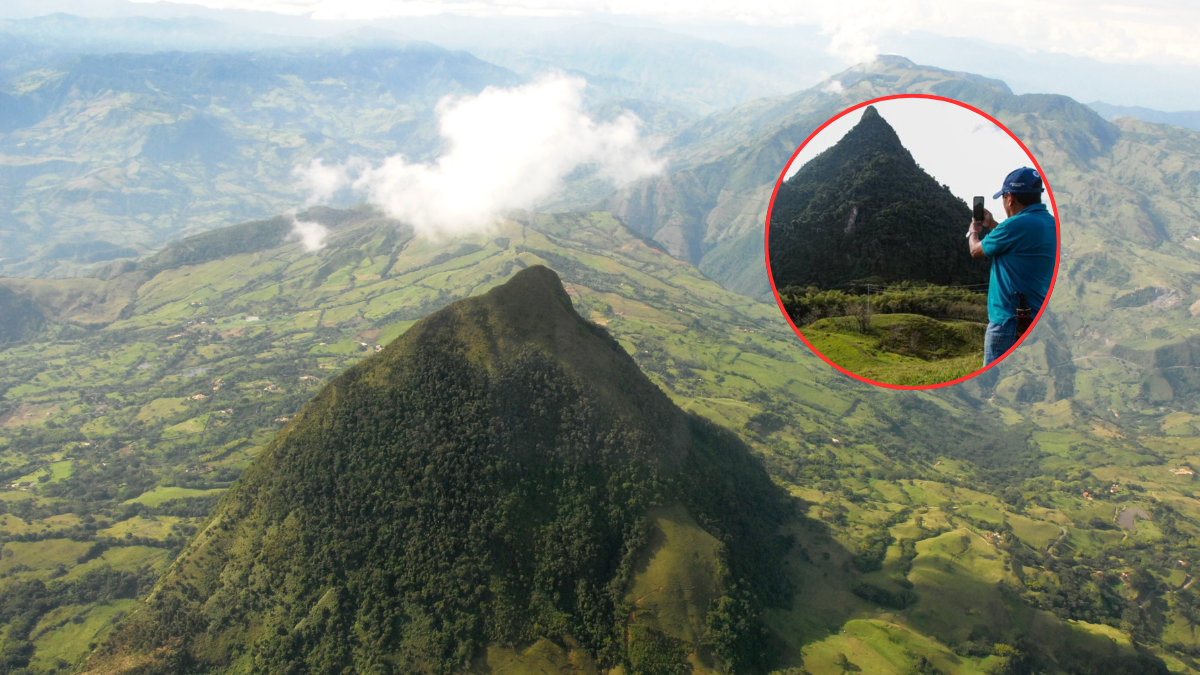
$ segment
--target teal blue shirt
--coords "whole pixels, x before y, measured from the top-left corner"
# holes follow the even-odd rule
[[[1017,292],[1024,294],[1034,316],[1043,304],[1053,278],[1057,249],[1056,228],[1054,218],[1045,204],[1033,204],[998,224],[981,242],[983,252],[991,262],[990,282],[988,292],[988,314],[990,323],[1001,324],[1014,317],[1018,306]]]

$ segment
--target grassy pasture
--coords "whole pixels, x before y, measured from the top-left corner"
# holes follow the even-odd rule
[[[168,500],[181,499],[192,497],[200,497],[220,494],[225,489],[195,489],[176,487],[164,487],[160,486],[135,498],[127,500],[123,503],[129,504],[136,503],[152,507],[157,506]]]

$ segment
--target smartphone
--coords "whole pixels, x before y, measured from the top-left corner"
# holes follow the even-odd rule
[[[984,219],[984,210],[985,198],[982,196],[975,196],[973,199],[973,220],[982,222]]]

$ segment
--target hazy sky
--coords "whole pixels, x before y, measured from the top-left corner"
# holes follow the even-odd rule
[[[1083,0],[1053,0],[1017,5],[989,0],[845,0],[810,2],[791,0],[758,0],[748,3],[741,0],[659,0],[651,3],[644,0],[181,0],[214,8],[263,10],[295,15],[310,14],[317,19],[360,19],[452,13],[479,16],[530,16],[615,15],[638,16],[668,22],[734,22],[757,25],[819,24],[830,40],[828,50],[851,63],[867,60],[878,53],[877,41],[884,33],[923,30],[947,36],[975,38],[1035,50],[1085,56],[1112,62],[1145,62],[1163,64],[1200,64],[1200,4],[1190,0],[1142,0],[1124,3]]]
[[[1004,217],[1002,205],[991,196],[999,190],[1006,175],[1015,168],[1034,165],[1018,144],[1001,129],[982,116],[956,105],[928,99],[895,99],[874,104],[881,116],[895,129],[901,141],[923,169],[970,205],[973,196],[982,195],[987,199],[987,207],[999,221]],[[788,168],[789,178],[804,164],[841,139],[860,119],[865,108],[860,108],[838,119],[809,142]],[[1053,188],[1053,176],[1048,176],[1046,182]]]

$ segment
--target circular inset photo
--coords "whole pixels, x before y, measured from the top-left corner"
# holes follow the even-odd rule
[[[803,342],[830,365],[859,380],[891,388],[926,389],[957,383],[979,374],[1010,354],[1037,323],[1053,289],[1059,257],[1059,228],[1053,195],[1036,159],[1012,132],[987,114],[963,103],[936,96],[901,94],[864,102],[836,115],[810,135],[782,170],[767,213],[766,254],[769,277],[779,306]]]

